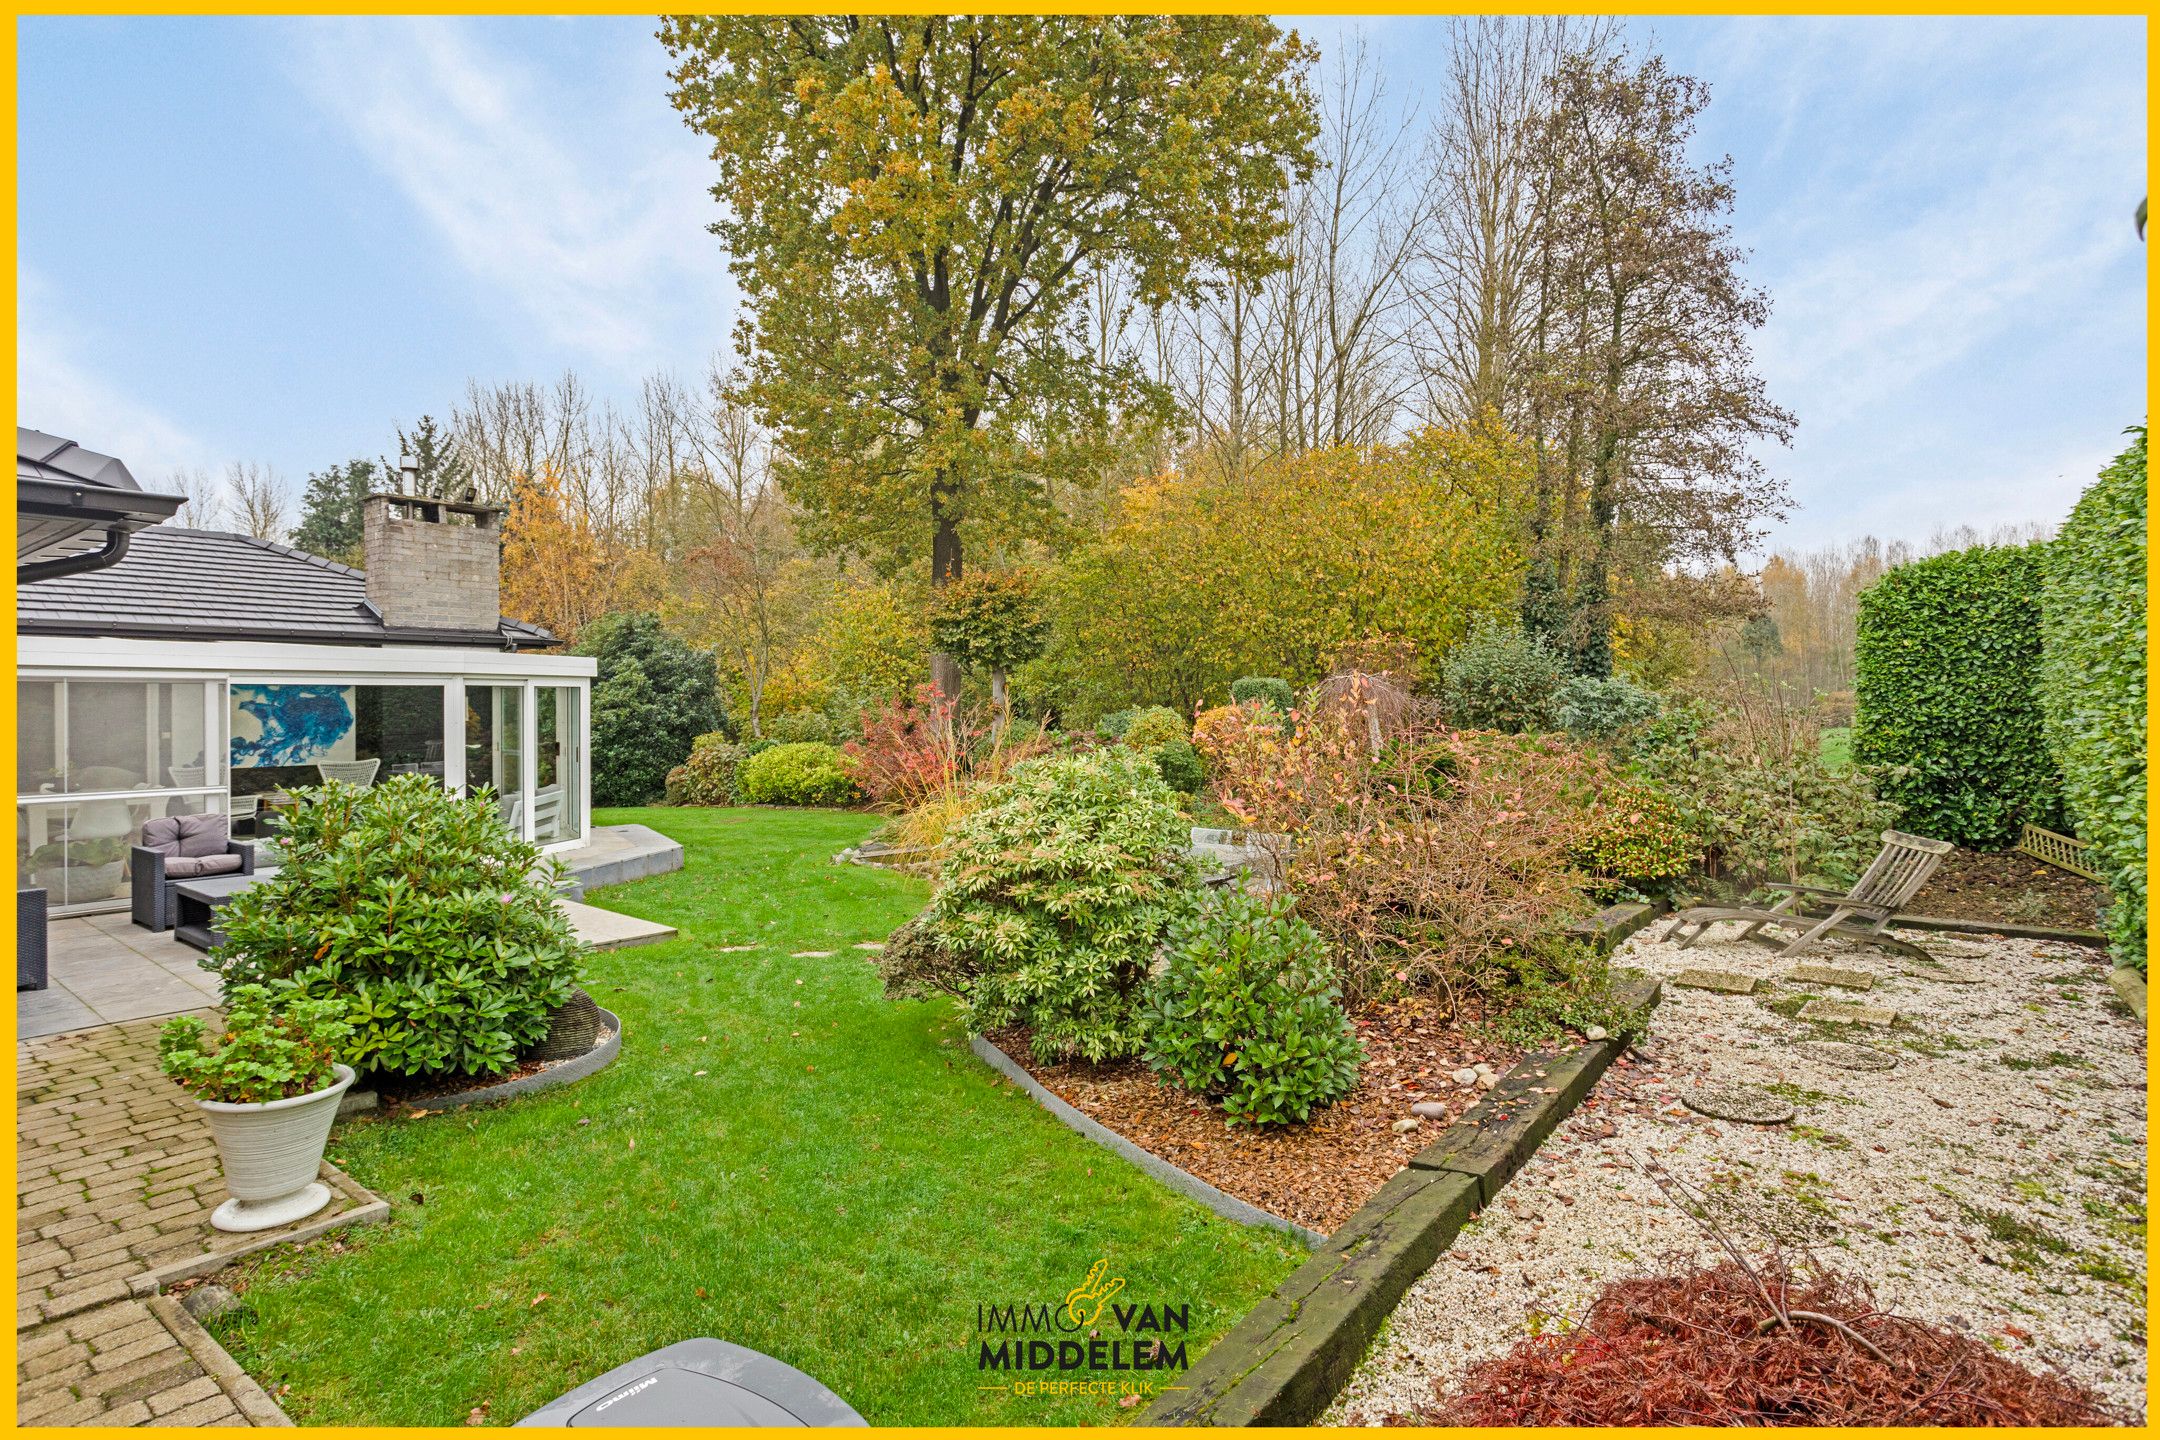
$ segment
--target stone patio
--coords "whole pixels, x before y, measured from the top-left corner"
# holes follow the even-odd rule
[[[332,1207],[291,1227],[243,1235],[215,1231],[208,1216],[225,1195],[215,1144],[192,1101],[158,1072],[156,1057],[158,1019],[143,1019],[18,1042],[18,1421],[24,1423],[277,1423],[282,1417],[185,1314],[156,1296],[163,1288],[273,1244],[308,1240],[339,1226],[384,1218],[388,1206],[327,1164],[322,1174],[334,1189]]]
[[[204,954],[174,939],[170,932],[153,932],[134,925],[125,912],[55,920],[48,929],[50,985],[45,991],[18,991],[18,1037],[24,1039],[51,1036],[107,1024],[166,1017],[216,1005],[221,997],[216,977],[199,966]],[[615,949],[667,940],[677,933],[670,927],[566,899],[560,903],[579,937],[596,949]]]
[[[126,912],[52,921],[48,929],[50,986],[42,991],[18,991],[18,1037],[28,1039],[111,1023],[168,1016],[215,1005],[220,997],[216,978],[198,966],[203,954],[173,939],[170,932],[154,932],[134,925]]]

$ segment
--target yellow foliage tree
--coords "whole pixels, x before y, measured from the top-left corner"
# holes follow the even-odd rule
[[[1376,633],[1407,639],[1429,664],[1462,637],[1477,614],[1512,608],[1522,571],[1518,516],[1531,469],[1524,447],[1489,420],[1466,430],[1427,429],[1396,445],[1314,451],[1269,463],[1247,477],[1159,475],[1126,490],[1118,517],[1098,541],[1075,554],[1055,573],[1051,588],[1058,623],[1056,649],[1033,673],[1050,700],[1078,717],[1133,703],[1168,703],[1185,712],[1227,696],[1228,683],[1244,674],[1277,675],[1298,683],[1319,678],[1330,654]]]
[[[502,532],[501,604],[504,615],[544,627],[570,646],[586,626],[609,612],[655,609],[664,590],[664,566],[651,552],[605,540],[567,495],[559,475],[544,466],[537,475],[513,477],[511,501]]]

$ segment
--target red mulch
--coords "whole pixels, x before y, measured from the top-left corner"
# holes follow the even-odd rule
[[[1113,1131],[1226,1192],[1272,1214],[1326,1233],[1333,1230],[1484,1092],[1455,1084],[1450,1073],[1482,1063],[1504,1075],[1521,1053],[1466,1032],[1464,1015],[1449,1023],[1436,999],[1412,998],[1368,1007],[1352,1015],[1367,1052],[1357,1088],[1303,1125],[1259,1128],[1229,1125],[1220,1107],[1162,1082],[1138,1060],[1095,1066],[1080,1062],[1045,1065],[1032,1057],[1025,1028],[1003,1030],[988,1037],[1050,1091]],[[1393,1122],[1410,1116],[1410,1104],[1428,1098],[1450,1106],[1446,1119],[1424,1119],[1416,1130],[1395,1135]]]
[[[2096,1425],[2117,1422],[2095,1395],[2061,1378],[2027,1371],[1978,1339],[1877,1311],[1862,1284],[1833,1272],[1800,1281],[1775,1260],[1755,1267],[1785,1310],[1811,1310],[1843,1322],[1885,1354],[1888,1364],[1831,1326],[1796,1319],[1795,1327],[1757,1331],[1771,1311],[1752,1279],[1730,1260],[1708,1270],[1618,1281],[1604,1289],[1579,1328],[1529,1338],[1466,1374],[1458,1394],[1402,1423],[1455,1426],[1782,1425],[1863,1426]]]
[[[1975,852],[1961,847],[1947,856],[1922,890],[1906,908],[1913,913],[1939,917],[2088,930],[2099,927],[2099,912],[2109,898],[2103,886],[2015,851]]]

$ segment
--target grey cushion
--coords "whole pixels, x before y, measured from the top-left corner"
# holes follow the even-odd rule
[[[165,873],[168,879],[188,879],[220,874],[240,873],[243,861],[239,854],[227,853],[197,856],[181,855],[168,858],[165,864]]]
[[[228,818],[221,813],[169,817],[178,824],[179,855],[185,857],[209,857],[224,854],[228,843]]]
[[[168,857],[180,854],[178,817],[153,817],[142,825],[139,845]]]

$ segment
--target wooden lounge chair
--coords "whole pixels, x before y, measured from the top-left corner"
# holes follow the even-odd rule
[[[1745,925],[1736,939],[1750,939],[1768,924],[1803,932],[1783,946],[1783,955],[1796,955],[1814,946],[1828,934],[1931,960],[1926,950],[1888,934],[1902,907],[1924,886],[1945,855],[1955,847],[1950,843],[1891,830],[1883,832],[1883,849],[1848,892],[1786,882],[1771,882],[1768,888],[1786,893],[1767,907],[1739,905],[1695,907],[1679,913],[1661,938],[1670,940],[1691,926],[1681,943],[1683,949],[1693,946],[1713,924],[1730,921]]]

